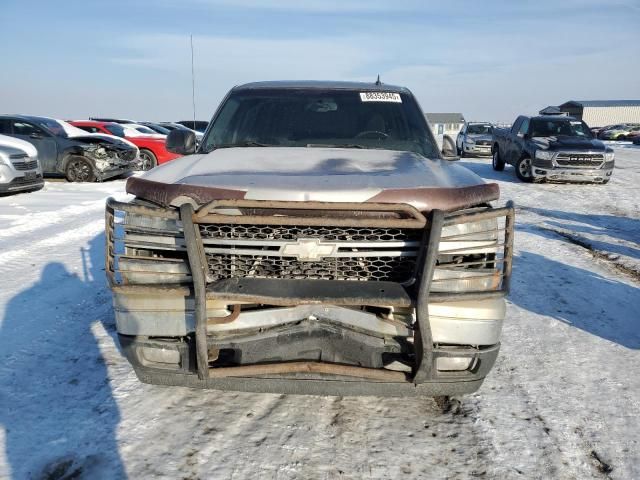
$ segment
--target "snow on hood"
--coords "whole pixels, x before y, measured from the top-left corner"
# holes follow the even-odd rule
[[[487,140],[491,141],[493,138],[492,134],[467,134],[467,138],[473,139],[474,141],[481,140]]]
[[[363,201],[374,196],[385,189],[400,189],[454,187],[464,187],[484,184],[482,179],[467,169],[440,159],[431,160],[410,152],[364,149],[284,147],[220,148],[210,153],[187,156],[162,165],[144,174],[141,178],[159,183],[188,185],[245,191],[247,199],[339,201]]]
[[[604,151],[606,147],[602,141],[595,139],[571,136],[551,136],[547,137],[533,137],[532,141],[540,147],[544,149],[572,148],[581,149],[587,149],[600,150]]]
[[[31,157],[37,157],[37,149],[30,143],[26,141],[13,137],[4,135],[0,135],[0,146],[4,146],[13,148],[21,150],[27,153]]]

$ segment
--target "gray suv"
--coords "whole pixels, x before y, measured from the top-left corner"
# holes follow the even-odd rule
[[[474,156],[491,156],[493,125],[487,122],[466,122],[457,137],[456,141],[456,145],[458,153],[462,158],[467,155]]]

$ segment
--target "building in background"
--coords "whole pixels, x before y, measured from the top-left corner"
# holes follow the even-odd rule
[[[559,110],[584,121],[591,127],[599,127],[623,123],[640,123],[640,100],[595,100],[577,101],[573,100],[564,103],[558,106]]]
[[[466,121],[461,113],[425,113],[428,122],[435,136],[440,137],[447,135],[455,137],[459,132]]]
[[[548,106],[538,112],[541,115],[563,115],[565,116],[569,114],[567,112],[563,112],[559,107],[555,106]]]

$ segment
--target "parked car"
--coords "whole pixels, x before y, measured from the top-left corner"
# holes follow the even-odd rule
[[[156,123],[152,122],[138,122],[139,124],[147,127],[154,131],[156,133],[164,135],[168,135],[171,130],[168,129]]]
[[[38,157],[36,148],[30,143],[16,138],[4,135],[0,135],[0,194],[24,191],[33,191],[41,189],[44,185],[42,171]]]
[[[148,136],[127,127],[123,124],[85,120],[71,121],[71,124],[76,127],[91,132],[98,132],[111,134],[126,139],[138,147],[140,159],[139,170],[149,170],[159,165],[175,159],[181,156],[170,152],[166,149],[164,137],[156,136]]]
[[[614,151],[593,137],[586,123],[569,116],[539,116],[535,117],[519,116],[510,130],[494,128],[493,133],[493,169],[503,171],[506,164],[514,165],[517,177],[524,182],[551,180],[608,183],[614,167]]]
[[[157,132],[146,126],[135,123],[129,123],[127,124],[121,124],[125,131],[125,136],[141,136],[157,138],[165,140],[168,134],[161,134]]]
[[[127,180],[127,192],[136,197],[130,202],[107,201],[106,271],[112,289],[118,337],[123,350],[141,381],[169,385],[308,394],[447,395],[476,391],[496,360],[512,263],[513,207],[492,208],[500,190],[460,165],[444,161],[415,97],[406,88],[370,83],[330,82],[259,82],[233,88],[215,114],[205,139],[197,151],[195,134],[188,130],[172,130],[167,140],[168,149],[188,156]]]
[[[198,142],[202,140],[203,136],[203,134],[195,131],[178,123],[170,122],[161,122],[160,125],[165,128],[171,131],[176,130],[191,131],[195,133],[196,138]]]
[[[175,122],[193,130],[199,133],[204,134],[207,128],[209,123],[208,121],[188,120],[181,121]]]
[[[493,125],[487,122],[466,122],[463,126],[456,139],[456,147],[459,155],[463,158],[466,154],[480,156],[490,156],[491,152]]]
[[[599,138],[605,140],[609,140],[624,141],[631,138],[635,136],[640,129],[640,124],[628,123],[624,124],[621,124],[609,127],[599,133]]]
[[[108,123],[117,123],[122,124],[137,123],[133,120],[129,119],[116,118],[94,117],[89,117],[89,120]]]
[[[63,121],[45,117],[17,115],[0,115],[0,133],[25,140],[36,147],[44,175],[63,175],[70,181],[89,182],[100,181],[129,172],[135,169],[138,163],[138,149],[130,143],[109,135],[92,135]]]

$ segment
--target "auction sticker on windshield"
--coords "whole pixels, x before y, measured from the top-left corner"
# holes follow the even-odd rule
[[[386,92],[361,92],[360,97],[362,102],[385,102],[402,103],[401,97],[398,93]]]

